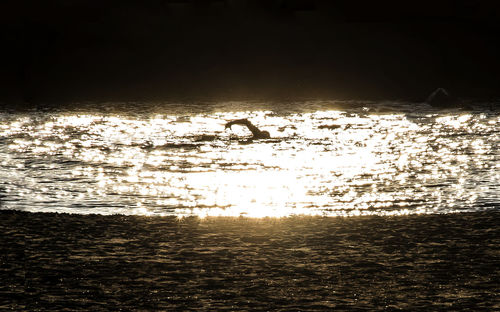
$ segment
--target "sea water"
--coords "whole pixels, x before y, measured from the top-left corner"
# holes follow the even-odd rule
[[[62,109],[40,109],[0,112],[0,208],[37,212],[197,216],[221,216],[276,217],[298,215],[342,216],[351,215],[396,215],[426,213],[447,213],[493,209],[500,205],[500,114],[491,104],[471,103],[471,110],[438,110],[422,103],[313,101],[269,103],[268,102],[237,102],[183,103],[101,103],[72,105]],[[245,117],[261,129],[270,131],[272,138],[267,140],[250,140],[250,132],[239,124],[225,130],[225,122]]]

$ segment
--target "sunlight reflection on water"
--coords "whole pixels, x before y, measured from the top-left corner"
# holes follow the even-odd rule
[[[497,149],[500,139],[498,112],[476,110],[472,112],[436,111],[423,104],[396,103],[389,106],[375,103],[335,108],[331,102],[301,103],[301,109],[268,109],[250,110],[234,109],[235,105],[219,103],[216,109],[201,111],[184,107],[184,111],[166,112],[136,112],[63,111],[0,113],[1,209],[82,213],[159,215],[238,216],[242,215],[252,217],[302,215],[394,215],[417,213],[443,213],[491,208],[500,202],[500,157]],[[259,127],[270,131],[273,138],[245,144],[244,138],[250,136],[246,128],[234,126],[231,131],[223,129],[225,122],[237,118],[248,118]]]

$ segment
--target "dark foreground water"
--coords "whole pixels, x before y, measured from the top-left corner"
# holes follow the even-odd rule
[[[59,214],[0,211],[0,264],[0,311],[298,311],[499,311],[500,243],[499,210],[482,212],[417,215],[390,217],[367,216],[346,218],[302,217],[276,218],[193,218]]]
[[[444,213],[493,209],[500,201],[500,115],[487,104],[473,103],[471,111],[437,110],[425,104],[405,103],[377,103],[308,101],[297,103],[266,103],[244,102],[177,104],[173,103],[112,103],[81,105],[59,110],[5,111],[0,113],[0,208],[39,212],[196,216],[247,216],[252,217],[302,215],[395,215],[421,213]],[[225,131],[224,123],[235,118],[246,118],[271,133],[272,139],[248,141],[249,132],[239,125]]]

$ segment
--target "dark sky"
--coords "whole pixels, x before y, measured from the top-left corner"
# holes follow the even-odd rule
[[[500,5],[495,1],[429,1],[285,0],[228,0],[224,1],[178,0],[131,1],[125,0],[64,0],[22,1],[3,0],[0,5],[2,50],[1,54],[0,101],[38,102],[96,100],[182,99],[189,98],[217,99],[258,98],[398,99],[421,100],[437,87],[444,87],[459,96],[488,98],[499,96],[500,66]]]

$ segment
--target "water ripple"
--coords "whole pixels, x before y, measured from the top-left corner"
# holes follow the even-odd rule
[[[285,216],[297,214],[320,215],[339,215],[435,213],[489,209],[500,203],[500,155],[497,147],[500,143],[499,112],[478,110],[470,112],[450,111],[437,111],[423,104],[387,103],[312,102],[268,106],[252,103],[214,103],[207,105],[152,106],[162,109],[96,109],[41,112],[0,113],[0,158],[1,162],[0,209],[112,214],[177,215]],[[235,126],[230,131],[224,129],[225,121],[247,117],[260,127],[270,131],[274,139],[248,142],[249,134],[245,128]]]

